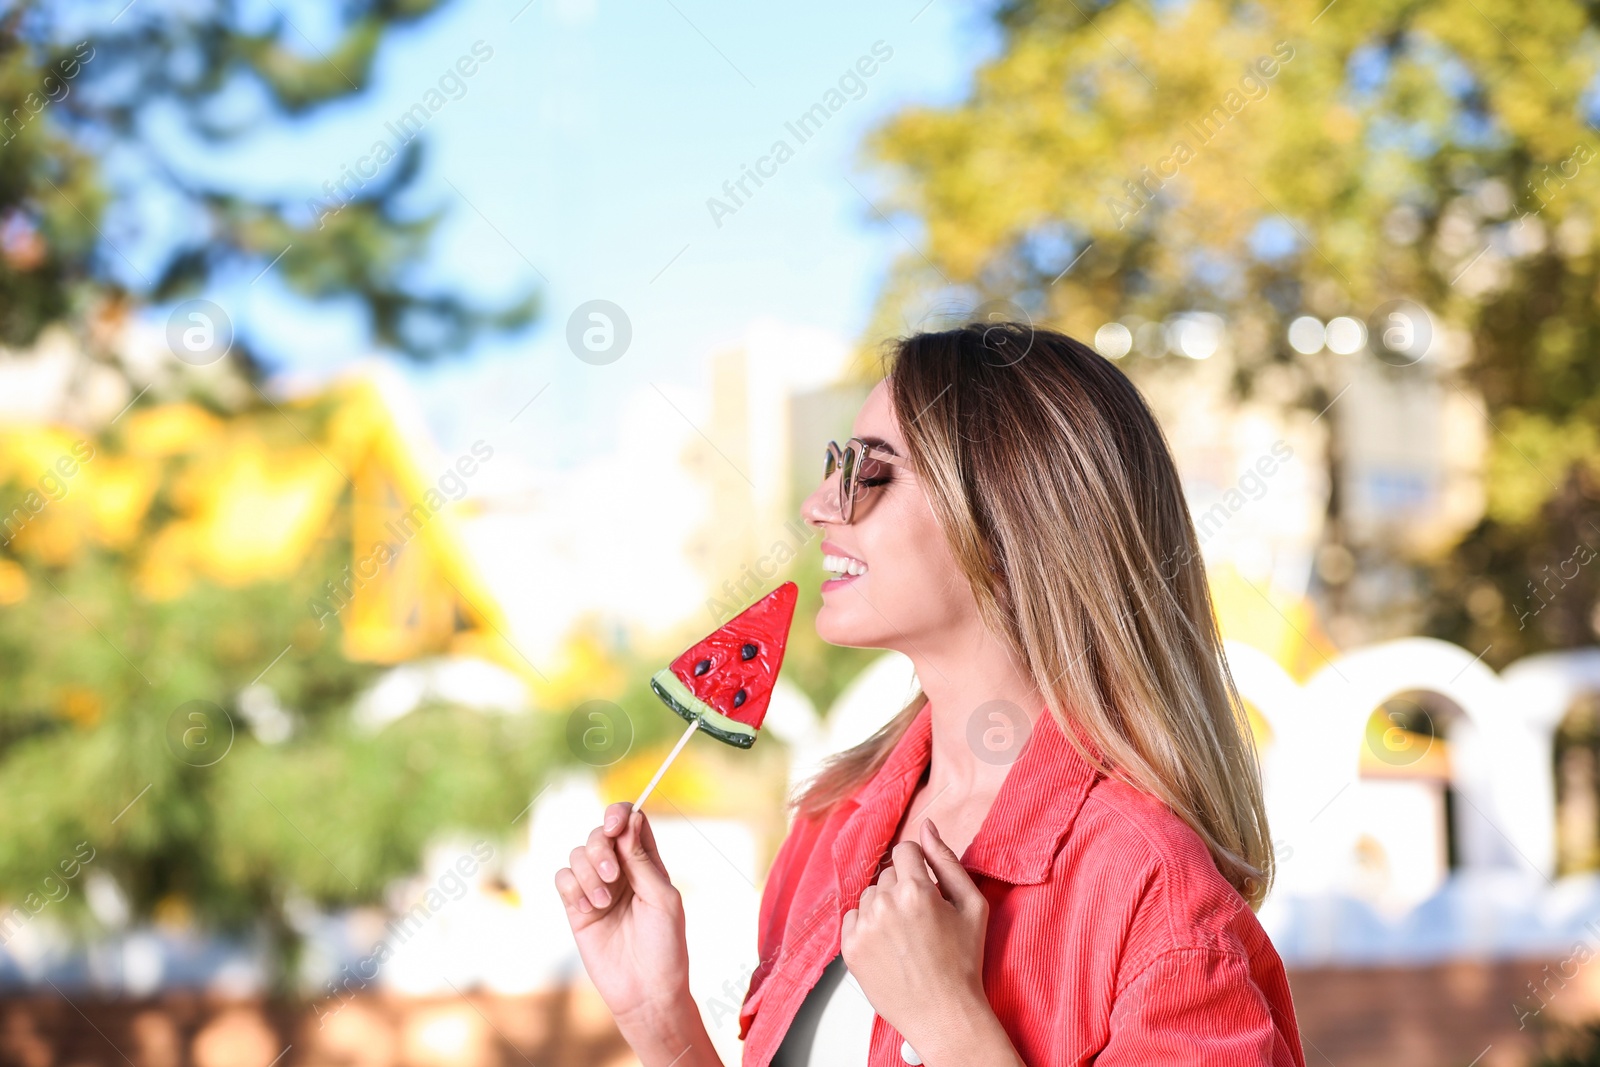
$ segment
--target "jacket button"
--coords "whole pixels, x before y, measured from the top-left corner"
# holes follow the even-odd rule
[[[900,1050],[900,1054],[903,1061],[908,1064],[915,1065],[919,1065],[923,1062],[908,1041],[903,1040]]]

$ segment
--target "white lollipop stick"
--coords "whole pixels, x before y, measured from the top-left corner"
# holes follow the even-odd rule
[[[633,806],[633,810],[639,810],[677,756],[700,725],[700,718],[695,718],[690,721],[688,728],[679,740],[650,780]]]

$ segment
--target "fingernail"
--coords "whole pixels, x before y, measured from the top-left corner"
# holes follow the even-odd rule
[[[619,824],[619,818],[615,815],[611,815],[606,818],[604,825],[606,830],[614,830]]]
[[[609,891],[603,886],[597,888],[595,895],[598,899],[598,906],[605,907],[609,905],[611,901],[611,897]]]
[[[587,913],[595,910],[586,897],[581,897],[577,905],[577,909],[582,913]]]
[[[598,867],[599,872],[604,879],[608,881],[614,879],[617,875],[617,867],[609,860],[602,860]]]

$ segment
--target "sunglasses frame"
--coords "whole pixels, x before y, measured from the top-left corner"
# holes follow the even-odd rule
[[[896,467],[910,469],[911,465],[908,459],[887,451],[881,446],[870,444],[857,437],[850,437],[842,448],[836,441],[830,440],[827,444],[825,464],[832,463],[833,471],[828,471],[825,465],[824,482],[836,471],[840,473],[839,485],[838,508],[843,523],[848,524],[853,520],[854,503],[860,485],[857,475],[860,465],[860,460],[868,456]]]

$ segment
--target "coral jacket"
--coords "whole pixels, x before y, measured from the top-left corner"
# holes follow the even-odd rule
[[[991,905],[982,978],[989,1001],[1027,1067],[1205,1064],[1211,1067],[1305,1067],[1289,985],[1281,960],[1247,903],[1218,871],[1200,837],[1159,800],[1095,771],[1046,712],[1038,722],[961,861]],[[774,861],[760,906],[759,965],[752,976],[739,1020],[746,1067],[767,1067],[804,998],[840,948],[840,923],[875,875],[930,757],[931,705],[925,705],[877,775],[822,820],[798,819]],[[872,1027],[870,1067],[900,1067],[902,1037],[879,1016]]]

